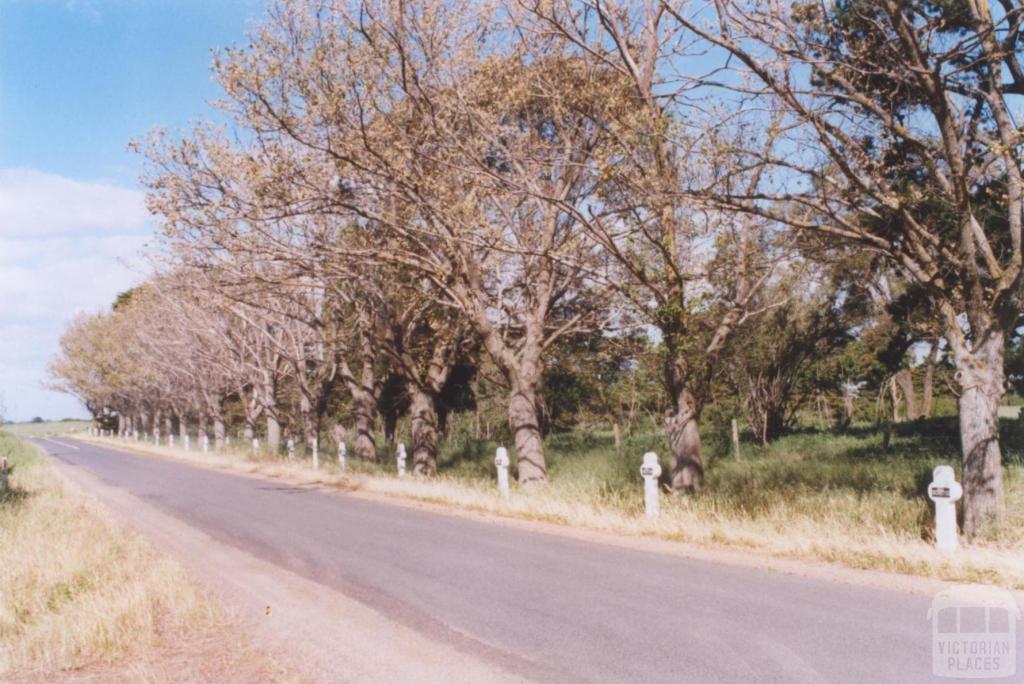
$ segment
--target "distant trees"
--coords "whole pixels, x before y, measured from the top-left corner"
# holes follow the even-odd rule
[[[1003,390],[1005,342],[1021,321],[1021,142],[1011,98],[1024,92],[1018,53],[1021,7],[960,2],[717,2],[710,4],[560,0],[516,2],[501,7],[462,0],[350,0],[327,5],[311,0],[279,0],[246,48],[224,51],[214,62],[231,126],[201,125],[180,140],[158,132],[136,147],[146,155],[150,208],[162,221],[165,271],[107,313],[74,321],[64,338],[53,376],[96,411],[113,410],[154,426],[160,417],[224,424],[227,404],[275,450],[282,430],[299,433],[313,451],[327,422],[349,421],[360,458],[374,459],[381,427],[390,436],[397,414],[409,408],[414,470],[433,473],[453,395],[498,396],[514,443],[521,485],[546,480],[543,432],[565,424],[566,405],[604,411],[617,426],[658,410],[673,463],[670,482],[677,492],[697,492],[703,484],[702,422],[705,408],[727,387],[763,442],[780,435],[806,401],[871,380],[901,397],[909,418],[926,412],[942,337],[957,367],[969,534],[979,534],[996,514],[1001,490],[996,406]],[[920,403],[907,362],[908,349],[930,344]],[[654,398],[652,369],[658,364],[663,397]]]

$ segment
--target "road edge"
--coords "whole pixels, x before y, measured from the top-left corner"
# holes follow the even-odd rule
[[[230,463],[205,463],[198,460],[133,448],[131,443],[124,444],[71,436],[63,438],[106,447],[142,457],[164,460],[267,482],[280,482],[336,495],[342,494],[378,503],[503,526],[519,530],[663,555],[760,570],[786,575],[835,582],[849,585],[931,596],[945,589],[962,583],[932,577],[870,569],[855,568],[821,560],[789,557],[761,552],[724,547],[710,547],[689,542],[669,540],[651,535],[635,536],[541,520],[529,519],[466,507],[438,503],[399,494],[387,494],[344,487],[341,483],[312,482],[284,473],[269,473],[244,469]],[[1023,603],[1024,590],[1010,590]]]

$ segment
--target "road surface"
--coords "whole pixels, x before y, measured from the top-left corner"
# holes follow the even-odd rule
[[[931,680],[930,597],[805,578],[570,539],[248,477],[63,439],[36,442],[69,467],[81,468],[215,538],[346,595],[415,631],[530,680],[612,682],[912,682]]]

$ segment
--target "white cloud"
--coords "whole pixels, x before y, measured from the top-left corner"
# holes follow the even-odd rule
[[[36,416],[55,417],[85,414],[74,399],[45,389],[47,363],[56,352],[58,339],[68,321],[79,311],[95,311],[110,305],[116,294],[140,282],[146,270],[139,253],[152,231],[141,192],[101,182],[91,183],[27,169],[0,169],[0,386],[10,419],[23,420]]]
[[[27,237],[60,236],[81,233],[135,231],[149,219],[142,192],[102,182],[84,182],[30,169],[0,169],[0,237]]]

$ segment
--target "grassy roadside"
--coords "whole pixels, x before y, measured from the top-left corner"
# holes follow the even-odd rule
[[[662,515],[654,521],[644,519],[638,454],[656,445],[654,435],[635,435],[618,453],[609,445],[610,435],[554,435],[548,442],[550,485],[531,491],[516,491],[507,502],[497,496],[493,482],[492,445],[465,445],[442,454],[442,474],[432,479],[395,478],[393,461],[375,466],[354,462],[345,473],[329,462],[315,473],[306,462],[252,457],[247,452],[199,453],[135,442],[108,441],[144,452],[192,460],[206,465],[371,493],[423,501],[509,517],[539,520],[580,528],[769,554],[778,557],[824,561],[854,568],[878,570],[956,581],[980,582],[1024,589],[1024,472],[1019,451],[1007,449],[1006,486],[1006,515],[996,535],[950,556],[938,553],[932,546],[932,511],[923,494],[933,467],[940,463],[955,463],[947,421],[938,420],[924,430],[908,425],[897,430],[888,453],[881,446],[882,435],[866,430],[844,435],[809,433],[792,435],[766,448],[745,447],[743,461],[713,456],[709,463],[707,493],[691,498],[662,497]],[[1020,444],[1014,432],[1006,444]]]
[[[268,681],[287,677],[267,658],[255,653],[244,638],[224,636],[237,633],[227,616],[209,600],[177,564],[153,550],[143,539],[117,526],[100,506],[63,482],[39,450],[4,432],[0,432],[0,453],[9,456],[14,467],[10,492],[0,497],[0,680],[13,682],[74,681],[220,682],[225,681]]]

